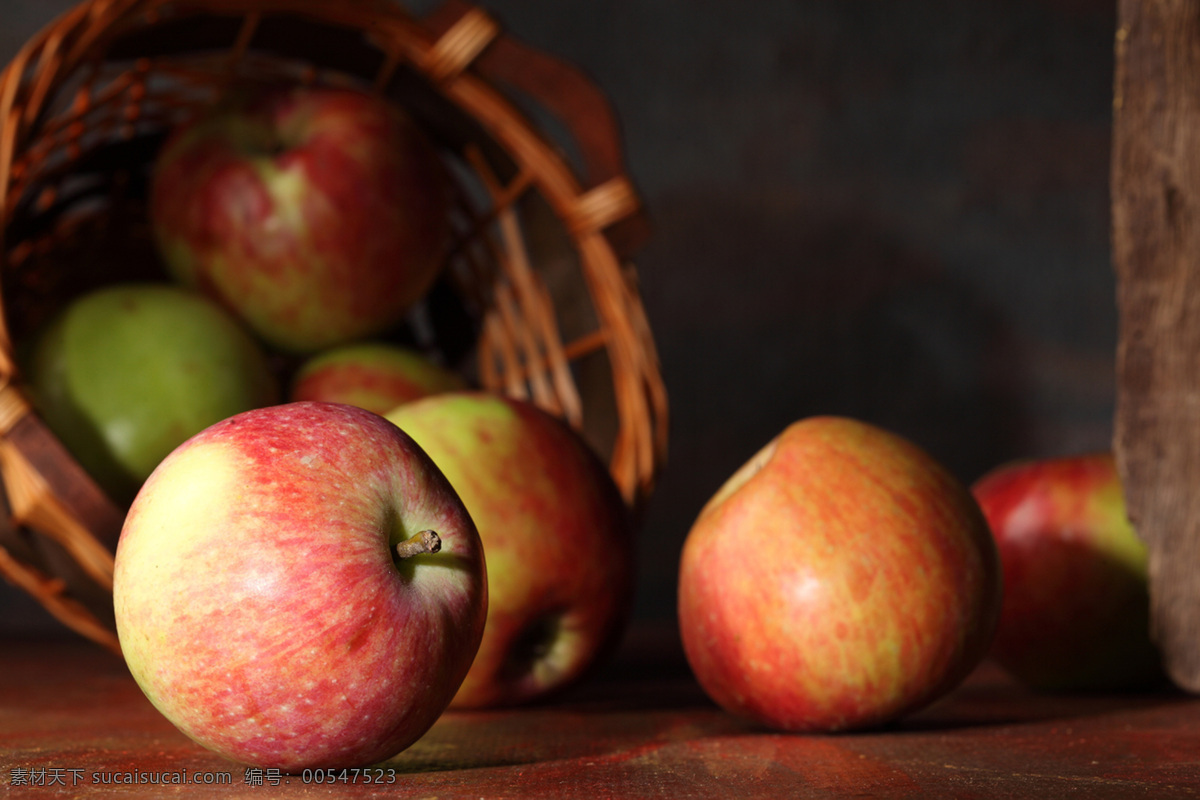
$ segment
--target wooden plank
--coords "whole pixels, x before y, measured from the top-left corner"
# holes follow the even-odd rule
[[[1152,628],[1172,679],[1187,690],[1200,691],[1200,0],[1119,0],[1112,170],[1113,254],[1117,276],[1120,341],[1117,359],[1117,408],[1114,443],[1131,519],[1150,549]]]

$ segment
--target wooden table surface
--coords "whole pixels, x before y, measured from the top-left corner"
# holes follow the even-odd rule
[[[589,680],[555,702],[513,711],[447,712],[421,741],[389,762],[381,784],[318,784],[302,777],[251,772],[211,754],[186,739],[147,702],[118,659],[83,641],[0,641],[0,784],[10,796],[193,796],[249,798],[340,795],[399,797],[578,798],[900,797],[1045,798],[1071,795],[1091,798],[1200,797],[1200,698],[1172,692],[1126,696],[1040,696],[1024,691],[987,663],[949,697],[883,731],[823,736],[786,735],[764,730],[729,716],[707,700],[689,673],[672,630],[634,629],[620,652]],[[185,772],[189,780],[220,780],[221,785],[119,786],[104,783],[130,773]]]

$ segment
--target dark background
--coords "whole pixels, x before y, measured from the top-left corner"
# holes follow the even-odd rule
[[[514,36],[581,66],[611,98],[621,118],[631,173],[650,212],[655,233],[636,259],[671,401],[670,458],[641,530],[638,617],[672,619],[678,551],[698,510],[730,473],[790,422],[819,412],[856,416],[903,434],[924,447],[967,483],[1006,459],[1106,449],[1112,433],[1116,316],[1108,234],[1108,182],[1115,3],[1086,0],[762,0],[740,3],[711,0],[486,0],[482,3]],[[6,64],[27,38],[73,4],[64,0],[0,0],[0,58]],[[0,588],[0,632],[62,630],[35,603],[4,584]],[[405,4],[419,13],[436,3],[410,1]]]

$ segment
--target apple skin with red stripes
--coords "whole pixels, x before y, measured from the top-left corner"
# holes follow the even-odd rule
[[[239,87],[172,132],[158,155],[152,175],[150,213],[155,242],[170,274],[187,286],[199,289],[235,312],[262,339],[279,350],[306,354],[369,337],[395,326],[432,285],[448,251],[452,182],[436,148],[411,117],[380,97],[353,89],[295,85],[275,85],[267,87]]]
[[[422,736],[445,710],[466,675],[481,641],[487,606],[486,563],[477,530],[459,497],[427,455],[407,436],[378,415],[351,406],[325,403],[292,403],[241,413],[205,429],[172,452],[149,477],[130,508],[115,554],[114,608],[121,651],[135,680],[155,707],[192,740],[238,763],[290,772],[371,766],[400,752]],[[425,540],[427,530],[437,534],[436,547],[406,549]]]
[[[678,616],[686,657],[703,689],[724,709],[775,730],[827,732],[877,727],[915,711],[954,689],[985,656],[995,629],[1002,597],[999,558],[981,511],[965,485],[913,443],[870,424],[842,417],[824,416],[800,420],[783,431],[730,478],[705,505],[686,538],[679,566]]]

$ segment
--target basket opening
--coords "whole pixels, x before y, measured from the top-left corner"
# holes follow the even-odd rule
[[[544,196],[531,184],[510,155],[474,119],[449,101],[411,65],[399,64],[388,74],[387,95],[413,117],[442,151],[461,198],[457,230],[460,241],[434,288],[400,325],[380,338],[414,346],[484,387],[526,397],[582,426],[579,380],[585,374],[571,362],[604,342],[571,235]],[[225,67],[219,52],[193,52],[153,58],[156,46],[171,54],[170,44],[130,32],[113,45],[119,60],[92,74],[86,85],[107,101],[83,107],[68,105],[64,121],[50,127],[62,132],[70,127],[70,115],[111,123],[97,126],[85,144],[56,140],[28,183],[9,227],[10,256],[8,281],[20,289],[9,326],[18,339],[26,336],[62,302],[116,274],[133,279],[163,279],[144,219],[150,167],[169,127],[218,96]],[[277,53],[266,57],[257,48],[302,30],[310,36],[329,27],[288,17],[277,24],[273,17],[259,22],[238,71],[321,83],[362,85],[381,58],[356,60],[357,75],[293,63]],[[199,51],[227,46],[239,29],[231,17],[171,20],[166,42],[177,35]],[[495,286],[507,286],[511,296],[506,313],[508,358],[481,370],[475,349],[489,314],[495,315]],[[79,280],[78,259],[90,253],[120,253],[123,269],[114,274],[111,263],[87,270],[96,280]],[[159,109],[141,121],[144,131],[132,136],[113,122],[113,108]],[[515,282],[501,278],[519,255],[524,277]],[[126,97],[96,87],[123,84]],[[31,199],[48,193],[56,199],[47,207]],[[598,434],[591,436],[601,454],[609,452]],[[586,392],[590,398],[611,390],[611,378],[604,389]],[[281,372],[288,373],[297,364],[281,359]]]

